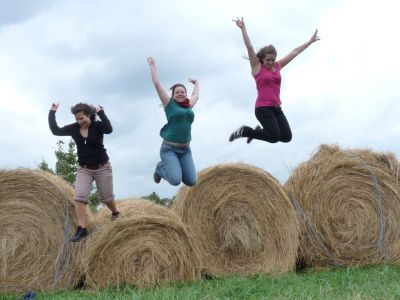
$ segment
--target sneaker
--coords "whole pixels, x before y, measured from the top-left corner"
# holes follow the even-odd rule
[[[120,213],[119,211],[118,211],[113,213],[112,212],[111,219],[113,221],[115,220],[119,217]]]
[[[81,228],[83,227],[79,226],[78,225],[77,230],[75,234],[70,240],[72,242],[77,242],[81,240],[81,239],[86,237],[88,234],[87,229],[85,228]]]
[[[242,136],[244,129],[248,126],[241,126],[230,135],[229,140],[231,142],[236,139],[242,137]]]
[[[157,172],[156,168],[153,174],[153,178],[154,182],[158,184],[159,182],[160,184],[161,178],[161,177]]]
[[[248,137],[247,140],[247,144],[248,144],[255,138],[251,137]],[[262,129],[258,124],[253,130],[257,131],[258,130]]]

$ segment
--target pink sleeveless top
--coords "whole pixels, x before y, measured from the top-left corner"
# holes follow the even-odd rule
[[[281,106],[280,95],[280,90],[281,80],[280,67],[278,63],[274,64],[275,71],[270,70],[261,64],[260,72],[254,76],[256,83],[258,94],[255,105],[256,108],[260,107],[269,106]]]

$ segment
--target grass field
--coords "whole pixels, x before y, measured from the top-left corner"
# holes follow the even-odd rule
[[[154,289],[136,289],[129,286],[119,290],[111,289],[96,291],[79,290],[71,291],[58,291],[50,293],[39,293],[37,299],[149,299],[278,299],[400,299],[400,267],[390,266],[378,266],[358,269],[351,268],[347,269],[328,269],[316,271],[310,271],[303,273],[290,273],[275,277],[271,276],[259,275],[247,278],[239,276],[221,279],[202,280],[194,283],[180,284],[174,284]],[[19,299],[22,295],[0,294],[0,299]]]

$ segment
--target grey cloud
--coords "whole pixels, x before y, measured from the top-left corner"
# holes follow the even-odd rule
[[[8,57],[16,57],[15,73],[3,71],[3,77],[15,82],[15,89],[21,92],[21,97],[32,97],[32,105],[46,100],[42,97],[55,97],[62,104],[59,121],[64,124],[74,121],[68,107],[81,100],[104,105],[115,131],[105,138],[105,146],[109,152],[115,173],[115,189],[117,196],[145,195],[155,191],[163,196],[172,195],[178,189],[163,182],[159,185],[152,183],[151,175],[159,158],[160,137],[158,132],[166,120],[150,78],[146,57],[155,56],[157,63],[161,82],[165,88],[176,82],[186,83],[188,76],[199,78],[201,99],[196,108],[196,119],[193,130],[193,150],[196,167],[200,170],[212,164],[228,161],[242,161],[260,166],[283,181],[290,174],[285,165],[293,166],[308,157],[320,142],[338,141],[346,145],[350,143],[361,145],[371,143],[370,131],[379,130],[383,146],[396,150],[400,147],[395,138],[396,131],[390,132],[391,141],[385,143],[384,128],[396,128],[399,107],[394,99],[391,109],[371,118],[371,126],[355,135],[354,124],[341,124],[353,119],[352,114],[340,115],[347,110],[347,103],[332,101],[330,93],[326,91],[316,105],[315,99],[283,99],[284,111],[293,129],[294,138],[290,144],[271,145],[257,140],[248,146],[244,141],[229,143],[227,139],[231,131],[243,122],[254,126],[257,122],[253,112],[256,90],[248,62],[239,57],[246,51],[239,32],[231,22],[232,15],[228,8],[219,10],[217,2],[202,2],[202,6],[212,5],[213,10],[188,9],[192,2],[176,1],[172,2],[154,1],[139,3],[135,1],[97,1],[95,5],[88,1],[71,0],[54,7],[53,1],[8,1],[1,4],[0,27],[32,19],[16,30],[4,28],[3,48]],[[300,7],[305,1],[288,11],[276,5],[270,9],[276,19],[257,18],[257,13],[270,7],[260,0],[256,11],[250,9],[244,17],[254,22],[249,31],[255,46],[260,46],[271,38],[266,30],[282,38],[277,45],[282,52],[296,46],[298,39],[309,38],[298,33],[318,21],[329,17],[328,12],[338,6],[325,4]],[[42,148],[33,153],[26,151],[26,139],[9,138],[3,142],[7,149],[1,160],[2,164],[19,161],[22,156],[25,162],[39,161],[42,154],[46,160],[54,159],[51,150],[57,139],[51,136],[45,121],[47,110],[43,115],[43,129],[29,136],[46,136],[45,140],[41,139]],[[15,128],[12,136],[20,136],[32,129],[16,130],[13,118],[2,126]],[[325,69],[318,76],[327,80],[332,69]],[[324,60],[333,59],[328,50],[324,55]],[[19,11],[16,15],[10,14],[10,10]],[[378,129],[373,124],[381,122]]]
[[[29,0],[15,0],[11,1],[7,0],[2,0],[0,3],[1,10],[0,11],[0,29],[5,26],[19,23],[24,22],[30,19],[36,15],[50,8],[60,2],[56,0],[37,0],[33,1]]]

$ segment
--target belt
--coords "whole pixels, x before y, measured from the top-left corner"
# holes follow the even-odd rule
[[[108,163],[108,161],[106,162],[93,165],[80,164],[81,167],[93,170],[96,170],[104,166]]]
[[[164,140],[163,141],[163,142],[169,145],[177,147],[186,147],[190,145],[190,142],[186,143],[176,143]]]

